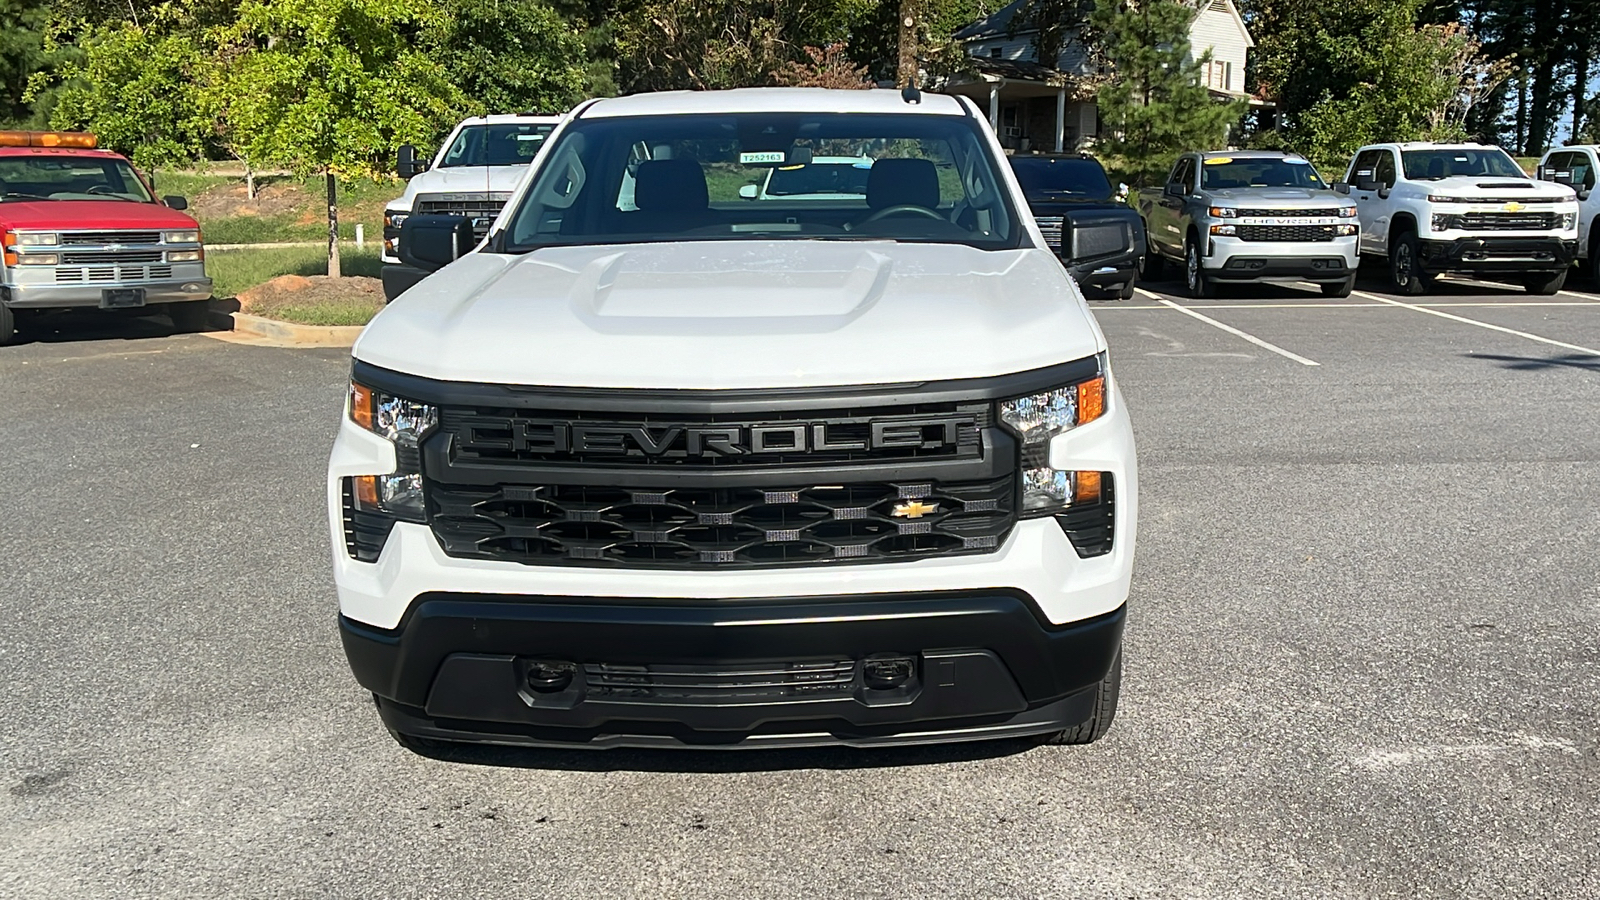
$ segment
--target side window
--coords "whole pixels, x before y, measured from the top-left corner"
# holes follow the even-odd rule
[[[1353,185],[1357,185],[1361,182],[1375,177],[1375,163],[1377,151],[1369,150],[1358,154],[1350,170],[1348,181]]]
[[[1378,150],[1375,171],[1375,179],[1381,184],[1388,187],[1393,187],[1396,182],[1396,168],[1394,154],[1387,150]]]
[[[1580,184],[1587,189],[1594,189],[1597,183],[1596,162],[1595,155],[1591,153],[1578,152],[1573,154],[1571,163],[1573,174],[1574,184]]]
[[[1173,167],[1167,179],[1167,184],[1182,183],[1184,176],[1184,172],[1189,163],[1188,157],[1180,157]]]
[[[1574,158],[1578,154],[1568,153],[1553,153],[1539,166],[1536,176],[1539,180],[1554,181],[1557,172],[1567,171],[1574,162]],[[1573,183],[1577,182],[1576,176]]]
[[[1171,176],[1171,182],[1181,184],[1185,194],[1192,194],[1194,190],[1195,176],[1193,161],[1191,157],[1183,157],[1177,163]]]

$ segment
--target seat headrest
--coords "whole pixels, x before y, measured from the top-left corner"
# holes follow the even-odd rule
[[[868,206],[875,210],[900,205],[910,205],[933,209],[939,205],[940,191],[937,172],[934,162],[924,159],[888,158],[875,161],[870,170],[866,194]]]
[[[1433,178],[1441,178],[1447,176],[1449,173],[1444,159],[1437,156],[1430,160],[1428,170],[1428,177]]]
[[[708,189],[704,173],[699,163],[691,159],[646,160],[639,164],[635,176],[635,205],[639,210],[665,212],[703,211],[709,207]]]

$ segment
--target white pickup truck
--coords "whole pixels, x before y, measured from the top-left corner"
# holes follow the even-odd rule
[[[539,149],[561,119],[559,115],[526,113],[479,116],[463,120],[453,129],[431,161],[417,157],[415,147],[401,146],[396,173],[409,181],[403,195],[386,205],[382,255],[382,277],[386,298],[392,300],[427,273],[402,264],[398,249],[399,234],[406,218],[413,214],[439,214],[465,217],[471,221],[474,234],[481,238],[523,177]]]
[[[1354,156],[1344,181],[1334,184],[1335,190],[1354,196],[1360,218],[1360,251],[1365,256],[1387,258],[1393,291],[1414,296],[1427,291],[1435,276],[1449,271],[1518,282],[1535,294],[1552,295],[1562,288],[1577,250],[1577,201],[1567,187],[1531,179],[1503,149],[1488,145],[1410,142],[1365,146]]]
[[[1600,170],[1600,145],[1574,145],[1549,151],[1540,161],[1537,171],[1538,179],[1567,185],[1575,191],[1580,206],[1578,220],[1578,258],[1596,285],[1600,287],[1600,226],[1600,192],[1596,192],[1597,174]]]

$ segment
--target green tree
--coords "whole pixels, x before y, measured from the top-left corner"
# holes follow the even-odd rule
[[[46,35],[50,14],[50,7],[40,0],[0,0],[0,20],[9,24],[0,30],[0,124],[27,124],[33,116],[26,89],[34,74],[46,71],[52,63],[51,54],[46,45]]]
[[[468,102],[437,60],[420,47],[425,35],[442,26],[441,12],[423,0],[243,0],[236,23],[213,32],[218,76],[207,86],[208,103],[248,160],[282,166],[300,174],[322,173],[328,191],[329,275],[340,275],[337,235],[337,177],[376,177],[388,171],[393,154],[401,144],[429,140],[457,117]]]
[[[616,36],[619,82],[624,91],[730,88],[773,84],[773,73],[791,62],[805,62],[804,46],[825,46],[845,38],[845,19],[837,4],[828,0],[658,0],[640,5],[618,18]]]
[[[1097,95],[1106,137],[1098,145],[1116,168],[1127,173],[1141,185],[1157,182],[1176,155],[1188,149],[1220,147],[1244,113],[1244,103],[1215,101],[1199,77],[1211,54],[1193,59],[1187,33],[1197,9],[1179,0],[1143,0],[1135,5],[1126,0],[1097,0],[1089,21],[1099,38],[1099,50],[1111,66],[1115,77]]]
[[[537,110],[564,110],[581,98],[585,85],[585,48],[581,37],[544,0],[451,0],[436,37],[438,58],[457,87],[489,113]]]

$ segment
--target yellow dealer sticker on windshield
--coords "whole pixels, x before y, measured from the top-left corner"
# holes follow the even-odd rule
[[[1217,158],[1208,158],[1204,160],[1204,165],[1216,165],[1229,163],[1233,162],[1233,159],[1228,157],[1219,157]]]

